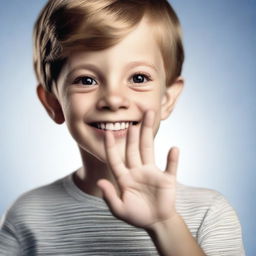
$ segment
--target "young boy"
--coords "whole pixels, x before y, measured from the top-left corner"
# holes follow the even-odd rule
[[[179,21],[175,13],[166,0],[50,0],[42,11],[35,25],[34,38],[34,65],[39,84],[37,88],[38,97],[52,119],[58,124],[66,123],[71,134],[77,143],[80,150],[83,166],[71,174],[52,183],[25,193],[9,209],[2,220],[0,234],[0,255],[163,255],[167,256],[192,255],[244,255],[240,224],[235,211],[220,193],[207,189],[189,187],[176,182],[176,175],[179,151],[173,147],[168,154],[166,170],[163,172],[157,168],[154,159],[153,139],[157,132],[161,121],[170,115],[183,88],[183,80],[181,74],[183,59],[183,51]]]

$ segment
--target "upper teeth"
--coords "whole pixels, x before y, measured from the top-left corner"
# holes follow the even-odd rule
[[[97,123],[97,127],[100,129],[111,130],[118,130],[127,129],[129,126],[129,122],[116,122],[114,123]]]

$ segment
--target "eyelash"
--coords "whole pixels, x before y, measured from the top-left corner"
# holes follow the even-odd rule
[[[147,81],[146,82],[138,83],[134,83],[137,84],[143,84],[147,82],[152,81],[152,79],[150,75],[142,72],[138,72],[134,74],[130,77],[133,78],[135,76],[140,75],[144,77],[144,79],[145,77]],[[81,76],[77,78],[76,78],[73,83],[74,84],[80,84],[83,78],[89,78],[95,81],[96,81],[93,77],[89,76]],[[85,86],[89,86],[87,87],[92,86],[96,84],[89,84],[91,85],[85,84],[83,85]]]

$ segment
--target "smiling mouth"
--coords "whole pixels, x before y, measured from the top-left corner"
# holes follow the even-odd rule
[[[89,124],[91,126],[98,129],[103,130],[108,130],[115,131],[126,130],[131,125],[136,125],[140,123],[137,121],[121,121],[119,122],[93,122]]]

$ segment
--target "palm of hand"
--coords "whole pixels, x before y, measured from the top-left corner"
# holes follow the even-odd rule
[[[124,211],[123,215],[124,220],[129,220],[130,224],[141,227],[147,227],[152,225],[160,220],[164,220],[170,218],[170,213],[174,212],[175,196],[175,178],[165,174],[154,166],[145,166],[141,169],[134,169],[130,170],[130,173],[121,177],[119,183],[122,189],[123,193],[121,199],[123,202]]]
[[[176,174],[178,154],[175,150],[170,150],[168,156],[166,170],[163,172],[157,168],[154,162],[153,145],[153,117],[147,114],[144,119],[141,133],[140,144],[140,150],[137,144],[139,133],[132,127],[129,128],[127,143],[126,162],[125,165],[118,155],[113,135],[111,133],[107,133],[105,145],[107,155],[108,163],[115,177],[122,195],[118,196],[114,187],[108,180],[99,180],[98,185],[103,192],[104,198],[113,214],[114,215],[132,225],[144,228],[150,228],[154,223],[166,220],[170,218],[176,213],[175,208]]]

